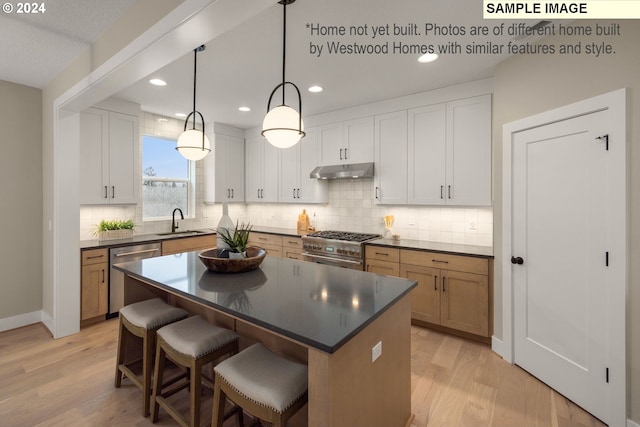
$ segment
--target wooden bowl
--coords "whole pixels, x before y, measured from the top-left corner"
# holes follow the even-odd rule
[[[258,247],[248,247],[246,251],[247,258],[233,258],[221,257],[223,251],[215,248],[204,251],[199,254],[199,259],[209,271],[220,273],[240,273],[250,271],[259,267],[266,255],[266,251],[262,248]]]

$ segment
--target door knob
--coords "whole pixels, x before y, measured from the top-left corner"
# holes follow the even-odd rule
[[[524,262],[524,261],[522,257],[516,257],[512,256],[511,259],[511,263],[514,264],[522,265]]]

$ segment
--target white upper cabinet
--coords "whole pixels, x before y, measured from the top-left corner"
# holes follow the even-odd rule
[[[306,130],[306,136],[293,147],[285,149],[280,149],[280,184],[279,201],[286,203],[328,203],[328,184],[326,180],[321,180],[310,177],[310,173],[318,164],[319,153],[318,132],[318,128],[311,128]]]
[[[139,170],[139,131],[138,116],[95,108],[91,108],[80,113],[80,173],[79,194],[80,204],[134,204],[138,203],[140,177]]]
[[[267,142],[265,138],[261,136],[247,138],[245,143],[246,155],[246,191],[245,198],[246,202],[277,202],[278,198],[279,150]]]
[[[373,117],[366,117],[318,127],[318,136],[321,149],[321,159],[318,165],[330,165],[374,162],[374,121]]]
[[[446,183],[446,204],[464,206],[492,206],[491,189],[491,95],[486,95],[447,103]]]
[[[440,104],[408,110],[408,204],[440,205],[445,203],[445,183],[446,163],[445,158],[446,148],[446,104]]]
[[[407,204],[407,198],[407,111],[403,110],[398,112],[375,116],[375,165],[374,192],[375,202],[379,204]]]
[[[233,131],[223,133],[216,130],[223,125],[214,124],[214,131],[212,152],[203,159],[204,173],[204,203],[216,203],[221,202],[236,203],[245,201],[245,175],[244,171],[245,163],[245,144],[244,139],[241,135],[243,131],[237,130],[238,135],[232,135]]]

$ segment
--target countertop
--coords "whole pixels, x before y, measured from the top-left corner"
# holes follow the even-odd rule
[[[111,248],[139,244],[159,242],[166,240],[194,237],[216,234],[214,229],[202,229],[200,230],[192,230],[197,232],[193,234],[162,234],[164,235],[154,234],[134,235],[132,238],[108,240],[99,240],[97,239],[80,241],[80,249],[88,249]]]
[[[407,249],[422,250],[436,252],[456,254],[468,256],[473,256],[493,258],[493,248],[488,246],[483,246],[459,244],[425,241],[419,240],[401,239],[397,241],[385,238],[375,240],[366,242],[366,245],[393,247],[401,249]]]
[[[181,254],[171,255],[118,264],[114,267],[133,277],[214,308],[328,353],[333,353],[417,285],[417,281],[347,269],[343,269],[307,262],[266,256],[260,268],[251,272],[235,274],[210,273],[198,259],[198,252],[187,252]]]

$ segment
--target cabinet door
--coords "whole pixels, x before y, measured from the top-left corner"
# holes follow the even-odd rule
[[[279,173],[280,167],[279,160],[279,149],[272,145],[263,138],[262,143],[264,149],[262,158],[263,162],[263,176],[261,196],[260,201],[265,202],[278,202],[278,193]]]
[[[441,309],[441,325],[455,329],[486,337],[488,336],[488,325],[489,321],[488,306],[488,276],[484,275],[454,271],[442,270]]]
[[[400,268],[400,276],[409,279],[416,280],[419,284],[411,291],[411,304],[412,318],[435,324],[440,324],[440,307],[441,303],[440,298],[441,277],[440,270],[435,268],[411,265],[402,264]]]
[[[408,204],[441,205],[445,204],[445,170],[446,120],[446,104],[440,104],[431,106],[413,109],[408,111]]]
[[[261,194],[261,190],[263,189],[264,169],[265,163],[264,154],[264,138],[260,137],[254,138],[247,138],[245,147],[246,149],[246,162],[245,160],[246,172],[245,176],[246,180],[245,185],[246,190],[245,199],[248,202],[258,202],[262,201]]]
[[[92,108],[80,113],[80,165],[79,196],[80,204],[109,204],[109,194],[108,183],[109,177],[108,162],[103,162],[108,156],[109,122],[109,113],[104,110]]]
[[[374,196],[377,204],[407,204],[407,110],[396,112],[375,117],[375,192]]]
[[[344,157],[345,163],[357,164],[358,163],[368,163],[374,161],[374,117],[364,117],[366,118],[357,119],[344,122]]]
[[[299,170],[299,158],[300,142],[294,146],[284,149],[279,149],[281,170],[280,171],[279,200],[281,202],[285,202],[292,203],[297,201],[296,191],[298,187],[299,178],[300,174]]]
[[[106,314],[108,310],[108,263],[98,263],[83,266],[81,274],[81,321]]]
[[[320,165],[335,165],[343,163],[346,163],[345,154],[346,143],[343,139],[343,122],[321,126],[317,128],[317,136],[321,153],[319,161],[314,167]]]
[[[400,271],[398,262],[385,261],[374,259],[366,258],[366,271],[372,273],[385,275],[392,276],[399,276]]]
[[[233,137],[227,136],[227,146],[228,150],[227,161],[227,184],[231,192],[231,202],[245,202],[245,175],[244,171],[245,157],[245,147],[243,138]]]
[[[319,153],[318,134],[315,129],[309,129],[305,138],[303,138],[299,144],[299,167],[298,188],[296,202],[303,203],[324,203],[328,202],[328,184],[326,180],[321,180],[314,178],[310,178],[311,171],[318,165]]]
[[[447,145],[446,202],[450,205],[477,206],[491,206],[491,95],[486,95],[453,102],[447,104]]]
[[[108,159],[109,165],[109,199],[111,204],[136,204],[138,199],[140,175],[139,170],[139,142],[138,117],[109,111],[109,155]]]

